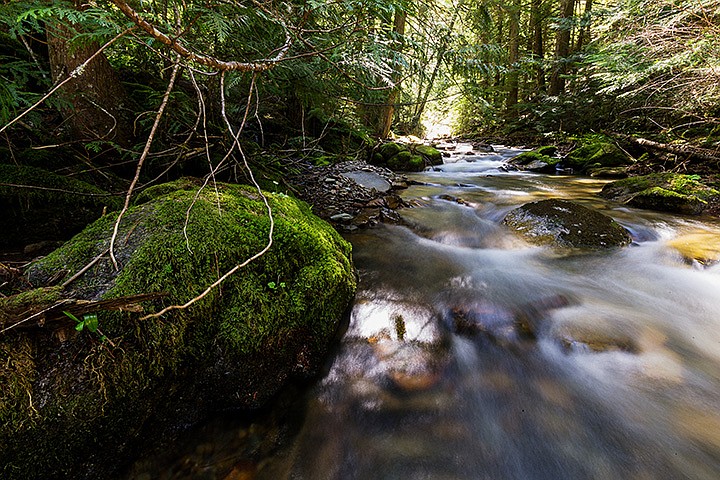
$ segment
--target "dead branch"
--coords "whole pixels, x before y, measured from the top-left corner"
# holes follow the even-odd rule
[[[162,116],[166,107],[176,79],[180,66],[180,56],[178,55],[170,80],[154,122],[137,166],[135,175],[127,192],[124,205],[117,218],[114,227],[113,234],[111,238],[109,250],[111,260],[116,270],[120,270],[114,254],[114,245],[121,220],[128,209],[134,188],[139,180],[141,170],[145,160],[146,159],[155,136]]]
[[[158,317],[174,310],[184,310],[201,300],[233,274],[264,255],[273,246],[273,236],[275,224],[272,209],[267,198],[254,177],[240,144],[240,135],[246,124],[250,108],[255,81],[255,75],[253,76],[250,88],[250,92],[241,124],[236,133],[234,130],[226,114],[225,106],[224,83],[224,72],[222,72],[220,89],[221,99],[221,114],[233,139],[233,147],[237,148],[243,160],[245,167],[252,182],[263,201],[267,210],[270,223],[267,243],[263,249],[241,263],[236,265],[203,291],[202,293],[188,301],[182,305],[173,305],[165,308],[158,312],[141,317],[141,320]]]
[[[39,328],[56,328],[65,325],[71,325],[75,322],[63,312],[67,311],[79,318],[85,315],[102,311],[117,311],[140,312],[144,310],[141,303],[147,301],[158,299],[168,295],[164,293],[148,293],[96,301],[76,299],[64,299],[39,310],[40,306],[36,305],[24,305],[13,308],[0,310],[0,334],[12,330],[29,330]]]
[[[683,157],[683,160],[693,160],[703,162],[720,162],[720,156],[715,152],[705,149],[688,145],[680,145],[661,143],[642,138],[633,137],[625,134],[613,133],[612,135],[620,138],[628,142],[639,146],[649,150],[675,154]]]

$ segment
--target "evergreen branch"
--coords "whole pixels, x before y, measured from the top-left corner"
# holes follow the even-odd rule
[[[292,43],[289,31],[283,22],[277,19],[284,29],[286,38],[284,44],[273,58],[258,60],[254,62],[225,61],[214,57],[193,52],[184,46],[177,40],[169,37],[158,29],[151,23],[142,18],[125,0],[113,0],[114,4],[131,20],[153,38],[175,51],[179,55],[186,59],[219,71],[229,71],[258,72],[268,70],[272,68],[285,57]]]

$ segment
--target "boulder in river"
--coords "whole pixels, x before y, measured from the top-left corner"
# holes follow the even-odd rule
[[[120,269],[116,271],[106,254],[116,215],[102,217],[56,251],[32,265],[26,275],[34,285],[69,283],[27,292],[20,297],[0,299],[0,321],[6,311],[26,306],[36,308],[15,316],[20,319],[72,297],[74,302],[58,306],[58,311],[78,300],[103,301],[147,293],[161,293],[159,298],[135,305],[132,311],[97,311],[91,316],[75,315],[88,326],[78,333],[73,320],[64,318],[69,328],[58,329],[34,320],[34,328],[12,328],[0,337],[0,470],[3,478],[109,478],[135,450],[148,448],[160,432],[196,421],[213,409],[260,407],[290,379],[309,376],[319,368],[354,292],[355,280],[349,246],[332,227],[312,214],[307,204],[282,194],[265,194],[274,217],[273,245],[266,253],[239,270],[190,308],[174,310],[158,318],[138,318],[169,305],[181,305],[199,295],[222,275],[261,251],[268,243],[270,223],[265,203],[257,191],[243,186],[223,184],[200,191],[192,180],[145,190],[141,203],[129,209],[120,226],[114,250]],[[89,269],[75,280],[69,279],[89,264]]]
[[[720,191],[707,186],[700,182],[698,176],[666,172],[628,178],[610,183],[604,186],[599,195],[604,198],[616,201],[632,207],[677,213],[698,215],[707,207],[709,200],[720,197]]]
[[[385,166],[394,171],[400,171],[415,172],[422,171],[426,165],[438,165],[443,163],[442,157],[442,153],[438,150],[432,147],[420,144],[412,144],[408,145],[396,142],[390,142],[380,145],[372,155],[371,161],[374,165]]]
[[[541,173],[554,173],[558,164],[562,160],[553,156],[556,152],[556,148],[551,146],[546,146],[530,151],[522,153],[514,157],[507,162],[508,165],[519,170]]]
[[[505,216],[503,223],[529,242],[534,244],[576,248],[607,248],[628,245],[632,240],[628,231],[611,218],[597,211],[570,201],[558,199],[549,199],[526,204],[511,211]]]
[[[569,152],[563,160],[564,167],[571,168],[577,173],[585,173],[593,169],[624,166],[632,163],[633,159],[622,149],[613,143],[602,141],[588,143]]]

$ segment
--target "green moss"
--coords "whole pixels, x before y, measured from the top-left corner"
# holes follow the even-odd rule
[[[632,160],[626,153],[613,143],[604,142],[588,143],[572,151],[568,154],[565,160],[567,166],[573,167],[580,171],[590,167],[616,167],[630,164]]]
[[[719,191],[709,187],[702,183],[697,176],[671,173],[657,173],[648,175],[628,178],[612,183],[618,187],[624,187],[634,192],[643,191],[658,188],[678,194],[695,196],[702,200],[707,200],[712,197],[720,195]]]
[[[411,148],[416,154],[420,155],[425,159],[432,165],[439,165],[443,163],[442,157],[442,153],[438,150],[432,147],[425,145],[415,145]]]
[[[23,292],[7,297],[0,297],[0,325],[7,326],[23,318],[18,318],[19,315],[24,315],[28,312],[37,312],[49,307],[58,302],[61,298],[61,287],[46,287],[44,288],[38,288]],[[2,402],[2,393],[0,390],[0,402]]]
[[[160,197],[174,192],[180,190],[193,190],[202,186],[202,182],[200,179],[193,177],[185,177],[175,181],[149,187],[138,194],[134,201],[134,205],[139,205]]]
[[[386,161],[393,157],[399,153],[407,150],[407,146],[397,143],[393,142],[389,142],[380,146],[379,150],[378,150],[384,159]]]
[[[531,151],[527,152],[523,152],[512,159],[510,163],[517,165],[528,165],[533,162],[538,161],[544,162],[549,165],[556,165],[560,160],[560,159],[549,156],[538,151]]]
[[[557,147],[553,146],[543,146],[534,150],[534,152],[538,154],[547,156],[552,157],[556,154],[557,150]]]
[[[658,173],[644,176],[633,177],[613,182],[604,186],[602,191],[601,196],[637,207],[658,210],[690,214],[700,214],[709,200],[720,195],[720,191],[712,188],[700,182],[698,176],[669,173]]]

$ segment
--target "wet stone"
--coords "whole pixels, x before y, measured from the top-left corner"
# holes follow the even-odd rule
[[[401,217],[393,210],[407,206],[394,191],[407,188],[407,179],[403,176],[383,167],[371,165],[361,161],[348,161],[325,167],[305,166],[305,170],[289,179],[298,196],[312,206],[313,213],[335,224],[336,228],[346,232],[375,225],[381,222],[401,223]]]
[[[330,217],[330,220],[335,221],[333,222],[347,223],[351,221],[355,218],[353,215],[346,213],[339,213],[341,214],[337,214]]]

